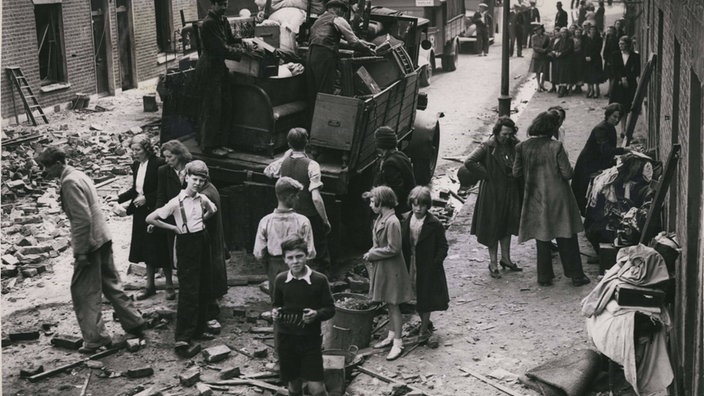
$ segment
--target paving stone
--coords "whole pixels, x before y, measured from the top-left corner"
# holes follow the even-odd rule
[[[217,346],[210,347],[202,351],[203,356],[207,362],[212,363],[224,360],[228,358],[230,354],[231,350],[225,345],[215,345]]]
[[[53,337],[51,341],[51,344],[57,347],[69,349],[73,350],[77,350],[81,347],[83,343],[83,339],[79,336],[69,335],[60,334]]]
[[[144,367],[140,367],[127,370],[126,375],[127,377],[132,378],[140,378],[150,376],[154,374],[154,369],[150,366],[142,366]]]
[[[219,375],[221,379],[225,380],[230,379],[241,376],[241,371],[239,367],[226,367],[221,370]]]
[[[136,352],[140,350],[141,348],[140,338],[132,338],[126,340],[127,346],[127,350],[130,352]]]
[[[193,367],[183,372],[179,376],[179,382],[182,386],[187,387],[192,386],[200,380],[200,372],[197,367]]]

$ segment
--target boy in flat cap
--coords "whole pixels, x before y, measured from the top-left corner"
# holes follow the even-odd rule
[[[393,190],[397,197],[398,205],[395,209],[397,214],[402,214],[410,210],[407,202],[407,198],[410,191],[416,184],[412,163],[409,157],[404,153],[397,149],[397,139],[396,132],[391,128],[387,126],[381,126],[375,132],[375,139],[377,151],[379,154],[375,168],[376,170],[373,182],[374,187],[382,185],[388,186]]]
[[[176,253],[178,265],[178,275],[179,287],[175,336],[175,351],[182,356],[190,349],[192,340],[197,339],[213,339],[212,335],[206,333],[208,317],[208,307],[213,299],[211,284],[212,270],[209,258],[210,243],[204,222],[216,213],[217,208],[211,200],[199,192],[208,181],[209,173],[207,166],[201,160],[186,164],[186,188],[164,205],[147,216],[146,222],[157,227],[173,231],[176,235]],[[175,225],[163,221],[170,216],[174,217]]]

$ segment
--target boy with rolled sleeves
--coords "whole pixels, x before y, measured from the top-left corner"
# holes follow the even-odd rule
[[[316,255],[312,227],[308,218],[294,211],[298,196],[303,187],[301,183],[290,177],[281,177],[276,181],[275,188],[278,204],[277,208],[272,213],[265,216],[259,221],[253,252],[254,257],[264,264],[269,283],[270,295],[273,296],[273,286],[276,275],[288,269],[283,259],[283,253],[281,249],[282,242],[289,236],[298,236],[306,242],[307,248],[307,259],[314,259]]]
[[[278,345],[277,350],[279,357],[281,379],[288,383],[289,395],[302,395],[302,387],[305,382],[311,395],[316,396],[327,395],[324,383],[323,361],[321,348],[322,344],[321,322],[329,319],[335,315],[334,302],[326,276],[311,269],[307,264],[309,254],[308,243],[298,236],[293,235],[285,239],[281,244],[283,259],[289,270],[278,274],[273,285],[274,294],[272,316],[276,324]]]
[[[186,188],[160,208],[148,215],[146,220],[149,224],[172,231],[176,234],[176,253],[178,265],[178,278],[180,290],[178,296],[175,336],[175,351],[182,356],[189,350],[193,339],[212,339],[212,335],[205,333],[207,320],[208,307],[212,299],[212,270],[209,258],[209,237],[205,228],[205,221],[215,214],[217,208],[211,200],[199,192],[208,180],[210,174],[207,167],[201,160],[186,165]],[[175,217],[175,225],[162,221],[171,216]]]

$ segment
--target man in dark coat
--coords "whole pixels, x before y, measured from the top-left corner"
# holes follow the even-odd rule
[[[531,23],[539,23],[541,20],[540,12],[536,7],[536,1],[532,0],[529,3],[530,5],[528,9],[524,11],[523,41],[522,43],[524,47],[530,47],[531,45],[530,41],[531,33]]]
[[[398,216],[410,210],[407,201],[408,194],[416,184],[413,168],[410,158],[404,153],[397,150],[397,139],[396,132],[391,128],[387,126],[382,126],[375,131],[375,137],[377,150],[380,154],[375,165],[375,173],[373,182],[373,186],[385,185],[391,188],[397,196],[398,205],[395,209]]]
[[[202,24],[200,31],[202,50],[196,66],[196,73],[202,99],[200,135],[200,146],[204,153],[216,156],[225,156],[230,150],[225,147],[226,141],[227,115],[231,113],[230,107],[231,103],[229,85],[227,81],[228,70],[225,64],[225,60],[239,60],[244,52],[243,43],[237,42],[232,33],[229,23],[224,15],[228,4],[228,0],[210,0],[212,6]]]
[[[522,51],[524,39],[524,17],[519,4],[514,4],[513,8],[509,16],[509,33],[510,37],[509,50],[509,55],[513,57],[514,51],[514,47],[516,47],[516,51],[517,57],[522,57]]]
[[[492,18],[488,11],[488,5],[484,3],[480,3],[478,6],[478,10],[472,18],[472,22],[475,24],[476,30],[476,47],[479,53],[479,56],[487,56],[489,49],[489,32],[492,26]]]
[[[374,54],[373,44],[360,40],[354,33],[349,23],[344,17],[349,5],[343,0],[330,0],[326,5],[326,12],[319,16],[311,28],[308,57],[306,66],[310,97],[311,110],[318,92],[332,94],[334,89],[338,59],[338,53],[341,39],[344,38],[353,49],[369,54]]]
[[[555,19],[555,30],[558,31],[563,27],[567,27],[568,23],[568,16],[567,12],[561,7],[563,6],[561,1],[558,1],[556,5],[557,9],[557,13]]]

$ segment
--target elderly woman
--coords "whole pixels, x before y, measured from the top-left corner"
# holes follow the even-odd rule
[[[490,256],[489,272],[493,278],[501,278],[498,264],[513,271],[523,270],[511,261],[510,246],[511,235],[517,235],[519,228],[520,207],[521,203],[519,182],[512,175],[512,167],[515,155],[515,147],[518,142],[516,136],[517,128],[513,120],[507,117],[501,117],[494,126],[492,136],[471,153],[464,166],[482,178],[473,216],[471,234],[476,235],[478,242],[488,247]],[[499,242],[501,246],[501,260],[497,262],[497,250]]]
[[[568,90],[567,87],[572,82],[571,59],[574,48],[574,41],[569,37],[569,33],[568,29],[563,27],[553,41],[552,50],[550,54],[554,60],[553,67],[553,71],[551,74],[551,81],[555,87],[557,85],[558,96],[562,97],[566,95]]]
[[[158,267],[170,267],[170,261],[162,255],[157,254],[158,249],[166,249],[166,243],[164,235],[159,233],[148,233],[145,220],[147,215],[156,208],[158,178],[157,174],[160,166],[164,163],[162,159],[157,157],[155,149],[146,135],[136,135],[129,141],[134,161],[131,166],[133,178],[132,188],[118,195],[118,203],[130,203],[127,207],[127,214],[131,214],[133,219],[129,257],[129,261],[135,263],[144,262],[147,267],[147,286],[137,294],[136,299],[141,300],[155,294],[154,275]],[[167,288],[173,294],[173,287],[170,275],[167,279]]]
[[[538,283],[542,286],[550,286],[554,277],[551,254],[550,241],[556,239],[565,276],[570,277],[574,286],[580,286],[590,282],[583,272],[577,235],[583,228],[579,210],[569,185],[569,180],[574,173],[562,143],[552,138],[558,127],[558,118],[553,112],[543,112],[536,117],[527,131],[531,138],[518,144],[515,149],[516,153],[513,169],[513,177],[523,177],[525,181],[519,231],[519,242],[535,239],[537,248]]]
[[[587,201],[586,194],[591,177],[595,173],[611,167],[615,164],[615,155],[623,154],[626,150],[617,146],[617,134],[615,126],[617,125],[621,117],[622,109],[620,104],[616,103],[612,103],[607,106],[604,114],[604,120],[594,127],[579,156],[575,165],[574,174],[572,181],[572,189],[581,214],[584,215]]]
[[[161,151],[165,164],[160,166],[158,170],[158,177],[156,201],[156,208],[164,206],[169,200],[178,195],[183,187],[186,173],[185,166],[192,158],[188,149],[179,140],[169,140],[161,146]],[[167,299],[171,300],[175,299],[175,294],[172,287],[170,288],[172,273],[172,269],[175,264],[174,249],[174,237],[173,233],[163,230],[155,230],[156,233],[165,233],[167,241],[167,247],[157,253],[164,256],[168,261],[169,265],[164,266],[163,269],[167,284]]]
[[[583,38],[584,59],[586,63],[585,72],[585,80],[588,85],[588,89],[587,98],[600,98],[600,90],[599,86],[602,81],[603,71],[601,52],[603,41],[598,31],[596,26],[590,26],[588,32],[587,36]]]
[[[547,54],[550,46],[550,38],[545,33],[544,25],[536,24],[533,28],[535,33],[531,38],[533,53],[530,66],[530,71],[535,73],[538,86],[538,91],[541,92],[547,91],[544,85],[544,82],[549,75],[549,71],[550,61]]]

